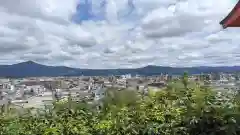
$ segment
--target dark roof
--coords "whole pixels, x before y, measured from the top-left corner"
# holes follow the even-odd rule
[[[148,86],[155,87],[162,87],[166,86],[166,83],[162,82],[156,82],[148,84]]]
[[[225,28],[224,24],[235,12],[239,7],[240,9],[240,0],[239,0],[235,6],[231,11],[220,23],[223,27],[225,30],[226,26]]]

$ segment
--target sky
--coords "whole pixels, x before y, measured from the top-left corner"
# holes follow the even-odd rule
[[[31,60],[41,64],[52,65],[61,65],[79,68],[89,68],[93,69],[106,68],[134,68],[152,65],[182,67],[191,66],[213,66],[240,65],[240,28],[236,28],[222,29],[219,23],[231,10],[238,0],[133,0],[92,0],[87,2],[84,0],[1,0],[0,3],[0,64],[11,64]]]

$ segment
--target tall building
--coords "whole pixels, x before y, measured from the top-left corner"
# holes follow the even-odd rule
[[[211,73],[211,79],[214,80],[220,80],[220,74],[218,73]]]

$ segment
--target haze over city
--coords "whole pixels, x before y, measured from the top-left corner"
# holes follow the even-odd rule
[[[142,67],[147,65],[170,66],[202,66],[239,65],[240,56],[239,53],[239,29],[230,29],[223,30],[219,23],[231,10],[237,1],[225,0],[142,0],[93,0],[88,2],[81,0],[2,0],[0,3],[0,13],[1,17],[0,28],[0,49],[1,53],[0,64],[12,64],[31,60],[42,64],[53,65],[62,65],[79,68],[131,68]]]

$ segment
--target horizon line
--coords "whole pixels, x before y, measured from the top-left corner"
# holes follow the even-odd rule
[[[53,67],[63,67],[77,69],[81,69],[96,70],[107,70],[122,69],[139,69],[149,67],[156,67],[171,68],[179,68],[177,69],[182,68],[216,68],[220,67],[218,68],[225,67],[240,67],[240,65],[224,66],[170,66],[154,65],[149,65],[136,67],[128,68],[124,67],[126,68],[81,68],[68,66],[60,65],[55,65],[57,66],[47,64],[43,64],[39,62],[37,62],[33,60],[26,60],[28,61],[19,62],[11,64],[0,64],[0,66],[12,66],[20,64],[29,63],[36,64],[44,66]]]

